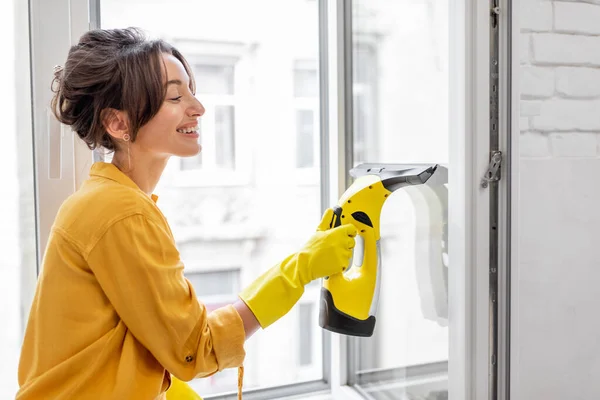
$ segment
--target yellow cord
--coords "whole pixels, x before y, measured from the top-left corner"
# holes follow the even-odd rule
[[[244,368],[245,367],[242,366],[238,367],[238,397],[237,395],[238,400],[242,400],[242,392],[244,373]]]

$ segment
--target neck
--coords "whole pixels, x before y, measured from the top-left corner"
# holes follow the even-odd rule
[[[164,170],[168,161],[169,157],[154,157],[144,154],[136,154],[132,151],[128,157],[127,152],[120,151],[116,151],[113,157],[112,163],[122,172],[127,176],[145,193],[149,196],[153,193]]]

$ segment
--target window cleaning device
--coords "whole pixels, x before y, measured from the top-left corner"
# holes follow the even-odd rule
[[[381,279],[380,220],[382,207],[391,193],[399,189],[417,185],[440,186],[447,182],[447,168],[436,164],[367,164],[359,165],[351,170],[350,175],[356,179],[340,198],[337,205],[333,208],[334,214],[329,228],[333,228],[349,222],[356,226],[358,233],[351,267],[341,273],[324,278],[321,290],[319,325],[323,328],[333,332],[351,336],[370,337],[374,331]]]

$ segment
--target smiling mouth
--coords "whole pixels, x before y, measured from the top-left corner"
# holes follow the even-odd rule
[[[182,129],[177,129],[176,131],[183,134],[188,134],[197,133],[199,129],[199,127],[197,124],[196,126],[188,128]]]

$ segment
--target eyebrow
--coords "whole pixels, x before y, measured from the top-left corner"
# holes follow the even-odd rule
[[[178,79],[173,79],[175,80],[170,80],[167,82],[167,86],[172,85],[170,84],[182,85],[183,82],[182,81]]]

